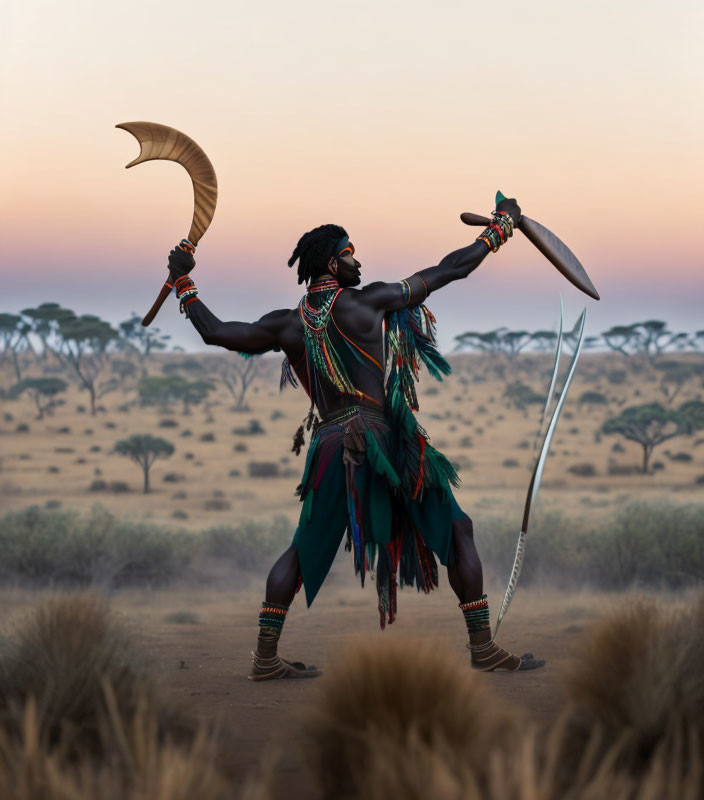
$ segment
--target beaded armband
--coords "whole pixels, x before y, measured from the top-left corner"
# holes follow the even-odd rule
[[[408,279],[404,279],[399,282],[401,288],[403,305],[408,306],[412,301],[415,306],[416,305],[425,301],[429,294],[429,290],[425,281],[417,272]],[[423,298],[413,298],[414,287],[412,287],[411,282],[415,278],[417,278],[421,285],[424,292]]]
[[[185,314],[188,319],[187,307],[197,299],[198,295],[198,291],[192,279],[187,274],[178,278],[174,282],[174,286],[176,290],[176,295],[179,302],[180,313]]]
[[[476,241],[484,241],[494,253],[498,251],[501,245],[505,243],[513,234],[514,223],[512,218],[506,211],[494,211],[492,214],[492,221],[486,229],[477,237]]]

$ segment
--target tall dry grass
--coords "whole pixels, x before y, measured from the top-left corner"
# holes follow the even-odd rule
[[[0,797],[10,800],[109,800],[128,799],[186,800],[198,795],[199,800],[216,800],[225,796],[225,785],[215,769],[215,750],[212,735],[181,714],[174,713],[161,698],[139,656],[130,643],[128,635],[102,599],[92,594],[78,594],[47,599],[16,625],[0,646]]]
[[[699,800],[704,794],[704,593],[690,605],[667,606],[644,600],[625,606],[593,626],[566,678],[567,705],[557,722],[547,730],[531,727],[492,693],[492,676],[471,673],[439,651],[409,643],[358,643],[327,673],[306,726],[302,749],[320,798],[359,798],[383,800],[391,796],[414,800],[605,800]]]
[[[499,699],[489,695],[487,683],[451,659],[444,650],[423,642],[381,643],[376,639],[351,644],[322,682],[316,708],[305,726],[305,753],[324,797],[354,797],[372,790],[369,770],[395,776],[404,794],[440,783],[445,791],[453,775],[470,770],[481,780],[493,752],[509,751],[517,746],[520,729],[519,715],[506,707]],[[407,780],[410,754],[413,762],[412,779]],[[422,769],[415,769],[420,762],[426,766]],[[377,775],[376,780],[381,785],[382,776]]]

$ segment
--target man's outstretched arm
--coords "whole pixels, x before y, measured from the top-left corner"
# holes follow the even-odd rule
[[[259,354],[280,347],[281,332],[290,321],[291,312],[286,309],[270,312],[254,323],[233,321],[223,322],[203,303],[189,274],[196,264],[191,252],[175,247],[169,256],[170,281],[175,287],[181,310],[191,322],[206,344],[216,345],[235,351],[251,354]]]
[[[187,316],[206,344],[221,346],[230,350],[251,354],[260,354],[279,347],[279,334],[290,316],[290,311],[286,309],[270,312],[254,323],[250,323],[234,321],[224,322],[217,318],[199,298],[187,307]]]
[[[479,238],[471,244],[446,255],[437,265],[420,270],[408,278],[396,283],[377,283],[371,284],[360,292],[362,300],[375,308],[391,311],[410,305],[416,305],[423,302],[431,292],[440,289],[454,281],[465,278],[475,270],[493,248],[492,243],[485,238]],[[521,213],[516,201],[507,199],[498,204],[497,211],[509,214],[514,223],[520,220]],[[499,237],[498,233],[492,231],[489,237]],[[497,243],[499,238],[495,238],[492,242]]]

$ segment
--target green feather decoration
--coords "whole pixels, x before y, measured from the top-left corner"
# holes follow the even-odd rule
[[[381,449],[374,435],[371,430],[367,429],[365,433],[367,448],[366,454],[375,471],[379,474],[384,476],[392,487],[398,487],[400,484],[400,478],[387,458]]]

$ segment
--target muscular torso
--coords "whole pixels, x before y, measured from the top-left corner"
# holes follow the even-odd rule
[[[335,334],[345,337],[365,354],[360,363],[353,359],[345,361],[353,386],[383,406],[384,399],[384,352],[383,321],[387,312],[423,302],[429,293],[468,275],[478,266],[490,250],[482,241],[448,254],[438,265],[420,271],[405,282],[410,291],[402,287],[402,283],[373,283],[361,289],[344,288],[336,299],[328,325],[336,325]],[[303,385],[308,388],[303,327],[298,308],[273,311],[254,323],[220,321],[199,298],[199,302],[192,303],[188,309],[190,319],[206,343],[218,345],[240,352],[256,354],[278,349],[284,352]],[[323,383],[322,394],[318,399],[319,412],[324,415],[357,400],[340,396],[333,387]]]

